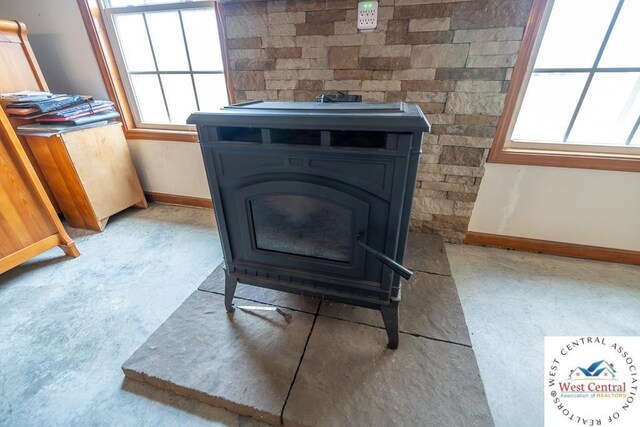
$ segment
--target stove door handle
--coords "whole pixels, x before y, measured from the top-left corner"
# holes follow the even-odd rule
[[[365,244],[362,240],[362,236],[358,234],[357,241],[367,252],[373,255],[383,263],[393,270],[406,280],[409,280],[413,273],[412,271],[408,269],[389,257]]]

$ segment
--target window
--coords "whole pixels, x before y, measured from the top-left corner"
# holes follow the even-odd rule
[[[535,0],[505,105],[489,160],[494,162],[640,171],[640,51],[635,44],[640,38],[640,1],[634,0]]]
[[[215,13],[212,2],[203,1],[123,0],[105,0],[103,10],[108,34],[121,75],[126,77],[123,82],[137,127],[184,128],[188,116],[195,111],[206,110],[215,110],[228,103],[227,92]]]
[[[212,111],[234,101],[233,88],[228,73],[222,8],[212,0],[77,0],[109,97],[115,102],[121,114],[127,138],[144,139],[159,139],[194,142],[198,140],[195,128],[186,124],[187,117],[194,111]]]

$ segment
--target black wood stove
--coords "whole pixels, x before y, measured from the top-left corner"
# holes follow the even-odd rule
[[[404,255],[423,132],[431,128],[418,106],[404,103],[384,104],[349,103],[273,102],[257,101],[229,106],[215,113],[193,113],[187,122],[197,126],[226,263],[225,302],[228,312],[233,310],[232,302],[237,282],[294,293],[305,294],[380,310],[387,330],[390,348],[398,347],[398,304],[400,300],[400,277],[409,278],[412,273],[401,265]]]

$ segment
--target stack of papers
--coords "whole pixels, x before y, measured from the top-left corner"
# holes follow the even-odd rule
[[[92,124],[100,125],[116,119],[119,115],[115,110],[111,101],[95,100],[90,96],[61,94],[55,94],[47,92],[29,91],[3,94],[0,97],[5,105],[5,111],[10,118],[35,119],[38,124],[17,127],[18,134],[55,133],[64,130],[72,130]]]
[[[37,91],[23,91],[19,92],[9,93],[0,94],[0,98],[11,102],[24,101],[38,101],[47,99],[52,98],[53,94],[49,92]]]
[[[46,136],[55,135],[78,130],[101,126],[109,123],[108,119],[100,121],[80,125],[73,126],[56,124],[34,124],[19,126],[15,132],[19,135]]]
[[[36,122],[49,123],[64,123],[77,125],[92,121],[95,118],[102,118],[107,114],[111,118],[119,117],[114,109],[112,101],[91,101],[61,109],[49,114],[42,115],[36,118]]]

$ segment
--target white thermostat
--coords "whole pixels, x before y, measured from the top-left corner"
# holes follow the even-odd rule
[[[377,27],[378,7],[378,0],[369,0],[367,1],[360,1],[358,4],[358,30],[372,30]]]

